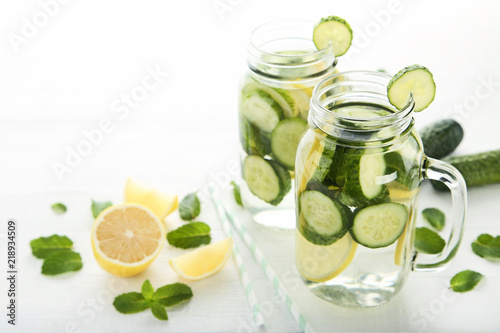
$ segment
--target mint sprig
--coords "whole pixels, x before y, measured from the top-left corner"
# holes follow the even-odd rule
[[[113,205],[111,201],[100,202],[92,200],[92,203],[91,208],[93,217],[95,218],[105,209]]]
[[[484,276],[480,273],[470,270],[466,270],[461,272],[460,272],[453,276],[450,282],[450,287],[453,291],[458,292],[466,292],[471,290],[481,281]]]
[[[200,213],[201,209],[201,204],[195,192],[187,195],[183,198],[179,204],[179,208],[178,208],[181,219],[186,221],[190,221],[197,217]]]
[[[437,254],[443,251],[446,243],[437,233],[425,227],[416,228],[415,243],[415,248],[419,251],[423,253],[432,254]]]
[[[488,234],[481,234],[471,245],[473,252],[477,255],[483,258],[488,259],[500,259],[500,235],[495,237]]]
[[[168,316],[165,307],[169,307],[177,304],[183,301],[190,299],[193,295],[191,288],[185,284],[179,283],[170,284],[159,288],[155,291],[149,280],[146,280],[141,287],[141,293],[137,292],[131,292],[119,295],[114,300],[113,305],[118,312],[125,314],[130,314],[140,312],[145,310],[151,308],[152,313],[158,320],[168,320]]]
[[[167,234],[167,239],[170,245],[180,248],[184,249],[193,248],[197,247],[203,244],[209,244],[211,241],[210,231],[211,231],[210,227],[206,224],[202,222],[193,222],[182,226],[172,231]]]
[[[68,272],[80,270],[83,266],[82,260],[80,254],[71,250],[73,246],[73,242],[67,237],[54,234],[54,235],[47,237],[40,237],[31,241],[30,245],[34,256],[44,260],[42,267],[42,274],[47,275],[56,275]]]
[[[64,204],[60,203],[55,203],[51,205],[51,207],[54,213],[59,214],[63,214],[67,211],[67,207]]]
[[[128,314],[140,312],[145,310],[149,308],[149,304],[141,293],[135,292],[128,292],[130,293],[125,293],[115,297],[113,304],[116,310],[121,313]]]
[[[243,205],[242,201],[240,188],[238,184],[237,184],[233,181],[231,181],[231,185],[233,186],[233,192],[234,198],[236,202],[239,206],[243,207]]]
[[[440,210],[436,208],[427,208],[422,211],[423,218],[428,221],[430,225],[436,229],[436,230],[441,231],[443,230],[445,223],[445,214]]]

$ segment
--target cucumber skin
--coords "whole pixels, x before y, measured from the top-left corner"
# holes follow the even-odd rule
[[[240,141],[243,149],[247,154],[252,155],[258,155],[262,157],[271,153],[270,139],[261,132],[257,127],[253,125],[248,121],[240,114]]]
[[[310,242],[317,245],[325,246],[330,245],[334,243],[338,240],[342,238],[349,230],[352,226],[353,220],[353,214],[349,208],[334,198],[332,194],[336,192],[327,189],[324,185],[317,183],[312,183],[310,188],[305,191],[317,191],[325,195],[330,198],[336,207],[339,211],[342,217],[343,226],[341,230],[334,235],[330,236],[326,236],[318,234],[313,228],[309,226],[308,222],[302,217],[304,224],[300,223],[300,231],[303,236]]]
[[[426,155],[433,158],[440,159],[452,153],[458,146],[461,142],[464,136],[464,132],[462,127],[459,123],[452,119],[443,119],[429,125],[421,130],[420,135],[424,147],[424,151]]]
[[[493,150],[495,151],[482,152],[482,153],[445,158],[444,161],[448,162],[458,169],[464,178],[468,188],[471,187],[491,184],[500,183],[500,150]],[[433,181],[431,183],[436,190],[443,191],[447,191],[448,187],[441,182]]]
[[[272,167],[276,173],[280,181],[280,192],[278,196],[273,200],[269,202],[268,203],[275,206],[279,204],[288,193],[291,189],[291,179],[290,172],[284,168],[278,163],[274,161],[270,160],[267,160],[268,162]]]
[[[277,162],[260,157],[270,164],[278,178],[279,186],[280,189],[278,195],[274,199],[270,201],[266,201],[257,196],[249,187],[250,192],[257,197],[263,201],[275,206],[279,204],[290,190],[291,188],[291,177],[289,172],[277,163]],[[244,171],[242,169],[243,178],[246,182]],[[247,157],[254,156],[255,155],[248,155]],[[245,161],[242,166],[244,168]]]
[[[333,164],[335,153],[340,147],[326,141],[325,140],[324,147],[320,159],[316,168],[311,178],[312,181],[316,181],[322,183],[326,185],[334,185],[334,183],[329,180],[329,176]]]
[[[378,204],[390,201],[389,192],[386,186],[382,185],[379,194],[372,198],[367,198],[363,192],[360,181],[360,161],[363,153],[359,151],[351,152],[346,158],[346,162],[342,164],[345,166],[345,184],[343,184],[343,189],[339,198],[342,203],[348,206],[357,207],[363,207],[371,205]]]

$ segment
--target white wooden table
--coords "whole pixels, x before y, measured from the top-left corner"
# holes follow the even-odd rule
[[[165,191],[182,195],[206,186],[206,176],[223,184],[226,202],[232,202],[226,180],[240,176],[234,168],[238,155],[236,95],[239,76],[244,71],[246,37],[255,25],[277,18],[316,18],[334,14],[348,19],[358,36],[348,54],[339,60],[340,70],[386,68],[390,73],[417,62],[431,69],[437,83],[437,95],[432,107],[415,116],[418,128],[440,118],[454,117],[464,126],[465,138],[455,154],[464,154],[500,148],[499,113],[500,97],[500,23],[497,18],[500,5],[493,1],[442,1],[360,1],[346,2],[316,1],[311,6],[298,1],[238,1],[220,0],[182,2],[113,0],[61,3],[44,24],[41,4],[34,1],[1,3],[0,11],[0,270],[6,276],[6,235],[8,218],[18,222],[17,327],[9,325],[3,312],[0,332],[214,332],[255,331],[234,263],[230,261],[219,274],[198,282],[188,282],[195,294],[191,301],[169,312],[169,322],[159,322],[148,312],[125,316],[116,312],[111,304],[116,294],[138,290],[147,277],[155,287],[181,280],[168,265],[168,259],[183,252],[167,245],[153,264],[137,277],[119,279],[101,270],[92,256],[89,232],[92,223],[90,199],[120,202],[125,178],[132,175]],[[466,233],[456,259],[443,273],[412,273],[402,291],[388,304],[375,309],[359,310],[342,309],[317,298],[298,282],[293,258],[293,234],[272,232],[255,225],[243,210],[238,215],[316,331],[363,332],[374,331],[499,332],[500,263],[483,260],[472,253],[469,245],[480,233],[500,234],[500,221],[496,210],[500,196],[500,184],[470,190]],[[29,240],[57,233],[71,237],[84,262],[82,271],[49,278],[40,273],[41,261],[30,254]],[[258,297],[265,306],[266,329],[270,332],[296,332],[300,330],[281,302],[274,297],[272,287],[237,236],[239,244]],[[451,276],[464,269],[474,269],[486,276],[474,291],[456,295],[447,290]],[[208,200],[203,202],[201,220],[211,224],[214,241],[224,238],[216,213]],[[449,204],[446,195],[438,195],[426,184],[421,193],[419,208]],[[11,36],[23,34],[24,18],[41,26],[15,50]],[[8,300],[6,277],[0,280],[0,301],[5,313]],[[54,216],[49,205],[60,201],[68,206],[67,214]],[[72,164],[58,177],[53,165],[66,164]],[[126,94],[135,96],[136,104],[126,104]],[[86,154],[71,157],[70,151],[79,149]],[[82,143],[94,134],[91,147]],[[175,224],[178,218],[174,213],[169,219]]]

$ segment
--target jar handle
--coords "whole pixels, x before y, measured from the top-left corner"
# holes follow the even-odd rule
[[[462,175],[455,167],[448,163],[425,156],[422,168],[423,179],[427,179],[442,182],[451,190],[452,202],[453,207],[451,217],[451,228],[447,243],[441,254],[437,255],[434,261],[422,263],[418,261],[414,262],[413,270],[418,271],[434,271],[444,269],[451,261],[458,250],[463,235],[466,211],[467,207],[467,190],[465,181]]]

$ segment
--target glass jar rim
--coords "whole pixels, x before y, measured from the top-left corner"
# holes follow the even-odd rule
[[[281,54],[273,52],[262,50],[261,45],[258,44],[255,39],[257,34],[263,31],[262,30],[269,29],[276,25],[285,24],[283,25],[290,24],[296,26],[299,24],[307,24],[314,28],[315,22],[314,21],[305,19],[279,19],[266,22],[258,26],[251,31],[249,38],[248,48],[250,53],[257,52],[278,57],[282,57],[284,59],[288,59],[292,58],[297,57],[297,55],[287,54]],[[306,53],[301,54],[302,56],[307,55],[323,55],[325,56],[333,52],[333,47],[331,46],[324,48],[320,50],[312,50]],[[311,41],[312,41],[313,30],[311,29],[310,33]]]
[[[332,73],[337,63],[337,59],[334,54],[332,45],[317,51],[312,39],[313,31],[315,22],[303,19],[281,19],[272,21],[262,24],[254,29],[250,35],[247,50],[248,57],[247,58],[249,68],[256,74],[267,78],[281,80],[311,79],[315,80]]]
[[[320,80],[313,90],[310,104],[309,121],[310,126],[320,130],[328,135],[350,141],[364,141],[376,145],[382,140],[387,144],[398,138],[412,127],[415,104],[412,94],[409,96],[407,104],[400,110],[393,106],[389,101],[387,94],[387,85],[392,77],[385,73],[374,71],[366,71],[358,70],[337,73]],[[338,109],[354,107],[353,112],[368,110],[368,115],[364,117],[355,116],[350,112],[339,112]],[[373,118],[373,114],[380,110],[390,112],[387,114],[379,114]],[[372,133],[378,133],[374,137]]]
[[[393,78],[389,74],[379,71],[357,70],[341,72],[326,77],[319,81],[313,90],[311,100],[311,109],[314,107],[323,111],[332,113],[332,111],[324,107],[318,97],[322,95],[330,88],[335,85],[342,85],[347,82],[370,83],[377,84],[386,88],[388,83]],[[404,108],[400,110],[393,106],[389,101],[387,95],[387,101],[390,105],[393,112],[387,115],[381,116],[374,118],[354,118],[339,114],[335,116],[349,120],[366,122],[373,121],[388,121],[395,120],[406,117],[414,111],[415,101],[411,93]],[[367,78],[360,80],[345,80],[346,77],[354,75]],[[380,79],[379,82],[367,80],[370,78]],[[329,84],[327,83],[334,81],[338,82]]]

